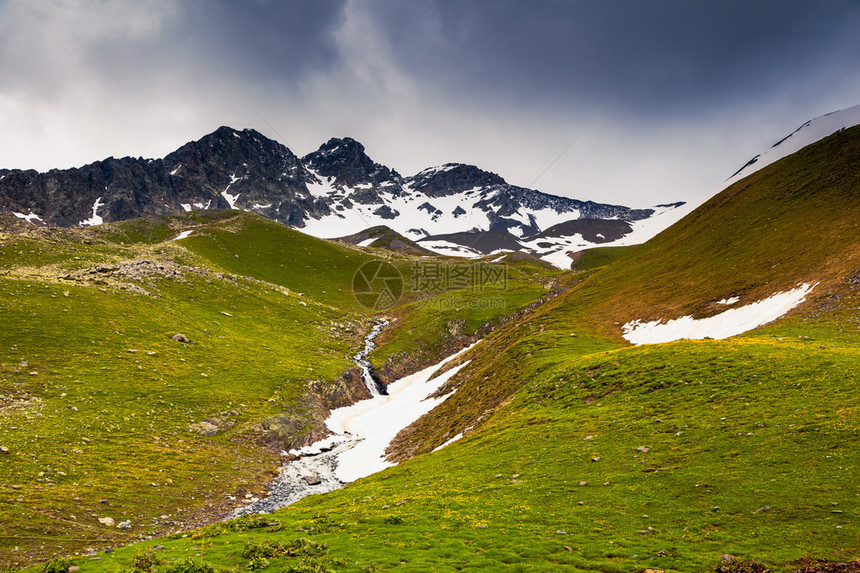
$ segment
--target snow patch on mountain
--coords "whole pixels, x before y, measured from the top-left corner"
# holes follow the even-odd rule
[[[576,233],[568,236],[554,237],[526,238],[520,241],[525,248],[543,260],[561,269],[570,269],[572,261],[569,254],[595,247],[613,247],[637,245],[646,242],[690,213],[696,206],[683,203],[682,205],[663,205],[654,207],[654,214],[647,219],[629,222],[631,232],[616,240],[603,242],[595,242],[584,238],[582,234]]]
[[[80,226],[91,226],[100,225],[104,222],[102,217],[97,214],[98,209],[103,205],[102,201],[103,197],[98,197],[94,204],[92,208],[92,216],[88,219],[84,220],[79,223]]]
[[[42,221],[42,218],[38,215],[34,213],[26,214],[21,213],[17,212],[13,212],[14,216],[18,217],[18,218],[26,220],[27,222],[34,223],[35,220]]]
[[[228,193],[226,188],[221,194],[228,203],[231,209],[236,209],[236,202],[241,194],[232,195]]]
[[[441,255],[465,258],[475,258],[483,256],[483,253],[464,245],[442,240],[429,240],[420,242],[420,246]]]
[[[311,196],[318,198],[325,198],[336,194],[336,191],[332,184],[334,178],[324,177],[309,167],[306,167],[307,171],[315,178],[305,184]]]
[[[714,316],[698,319],[687,316],[665,322],[661,319],[644,323],[638,320],[630,321],[623,326],[623,337],[635,345],[668,342],[683,339],[701,339],[706,338],[721,339],[737,335],[761,326],[779,318],[804,301],[817,284],[803,284],[792,290],[775,294],[763,300],[739,307],[730,309]]]

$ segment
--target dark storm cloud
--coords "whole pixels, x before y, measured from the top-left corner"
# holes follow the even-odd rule
[[[241,1],[237,0],[188,2],[185,14],[176,23],[176,28],[195,43],[194,52],[201,60],[213,62],[240,76],[251,76],[258,80],[283,81],[309,69],[324,70],[334,62],[338,54],[332,36],[342,21],[345,0],[302,0],[287,2],[276,0]]]
[[[48,168],[83,164],[110,155],[161,156],[221,125],[255,128],[305,154],[331,137],[349,135],[361,140],[375,159],[407,174],[446,161],[469,162],[500,173],[511,182],[559,194],[641,206],[675,200],[709,189],[754,155],[810,118],[860,102],[860,2],[854,0],[795,1],[791,0],[251,0],[0,0],[0,167]]]
[[[770,92],[830,75],[835,83],[844,72],[855,76],[860,55],[860,4],[854,0],[834,0],[819,2],[776,0],[727,0],[716,2],[659,0],[649,1],[493,0],[489,1],[437,0],[420,4],[388,0],[373,3],[373,8],[400,64],[444,89],[509,101],[564,102],[622,106],[636,113],[652,111],[694,111]]]
[[[270,82],[288,84],[307,71],[324,72],[338,60],[334,34],[342,22],[346,0],[296,0],[289,2],[262,0],[187,0],[180,2],[149,0],[136,3],[93,0],[63,3],[47,1],[33,4],[0,0],[0,25],[6,28],[0,38],[0,68],[5,84],[0,90],[21,89],[38,98],[50,98],[62,93],[66,85],[92,81],[107,82],[119,89],[128,88],[147,94],[157,83],[183,75],[208,82],[219,77],[238,82]]]
[[[336,62],[338,55],[333,35],[342,23],[345,0],[299,0],[288,2],[269,0],[240,1],[236,0],[188,0],[174,5],[177,10],[168,18],[160,34],[137,41],[112,38],[108,41],[93,46],[91,57],[93,61],[122,75],[125,70],[138,77],[142,68],[158,67],[168,72],[172,67],[199,74],[221,74],[237,81],[287,84],[307,71],[323,72]]]

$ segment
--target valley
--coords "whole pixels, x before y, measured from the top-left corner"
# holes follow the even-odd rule
[[[527,250],[476,252],[471,259],[447,257],[393,228],[343,229],[344,242],[319,239],[253,212],[236,209],[191,209],[81,227],[41,226],[12,213],[0,213],[0,562],[4,567],[56,573],[78,567],[84,571],[431,571],[484,570],[616,572],[763,571],[853,571],[860,562],[858,473],[860,320],[860,127],[829,132],[735,181],[643,244],[606,246],[577,253],[567,271]],[[326,173],[322,159],[342,152],[341,142],[331,142],[307,162],[318,179],[355,198],[351,171]],[[433,194],[455,167],[418,174],[408,182]],[[654,338],[629,336],[644,324],[654,329],[684,322],[705,326]],[[581,236],[604,234],[625,221],[569,224]],[[490,174],[467,170],[469,177],[500,185]],[[394,175],[371,162],[372,171],[384,183]],[[755,315],[742,323],[733,309]]]

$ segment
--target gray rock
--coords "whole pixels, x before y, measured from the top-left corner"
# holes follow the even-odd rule
[[[183,343],[190,343],[190,340],[184,335],[180,333],[176,333],[170,337],[172,340]]]
[[[193,433],[203,436],[211,436],[215,435],[219,431],[219,427],[209,422],[203,421],[188,426],[188,430]]]
[[[132,526],[130,521],[128,520],[126,521],[120,522],[117,526],[118,529],[121,529],[126,530],[131,529]]]
[[[102,517],[98,519],[99,522],[108,527],[114,527],[115,523],[114,519],[113,519],[109,517]]]
[[[318,485],[322,483],[322,480],[317,476],[310,475],[306,476],[303,476],[304,481],[309,485]]]

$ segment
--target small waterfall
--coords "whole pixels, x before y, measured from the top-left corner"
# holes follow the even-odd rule
[[[379,322],[365,339],[365,349],[353,358],[359,366],[364,366],[358,360],[365,361],[367,370],[363,367],[364,379],[376,399],[362,400],[350,406],[333,410],[325,423],[333,435],[298,450],[290,450],[291,457],[283,463],[277,478],[268,484],[269,490],[265,498],[250,497],[240,501],[242,505],[230,513],[230,518],[245,514],[268,513],[289,505],[309,495],[335,490],[347,483],[381,470],[393,464],[384,459],[386,448],[399,432],[448,396],[429,398],[449,379],[469,362],[463,363],[434,378],[433,374],[443,365],[468,351],[472,346],[418,372],[395,381],[392,385],[390,394],[380,397],[380,390],[373,376],[373,369],[364,359],[375,347],[373,340],[388,322]]]
[[[353,362],[362,370],[362,380],[372,396],[388,395],[384,387],[380,385],[375,375],[375,371],[372,365],[366,358],[372,350],[376,348],[374,341],[381,331],[390,322],[386,321],[378,321],[371,331],[365,338],[365,347],[353,357]]]

